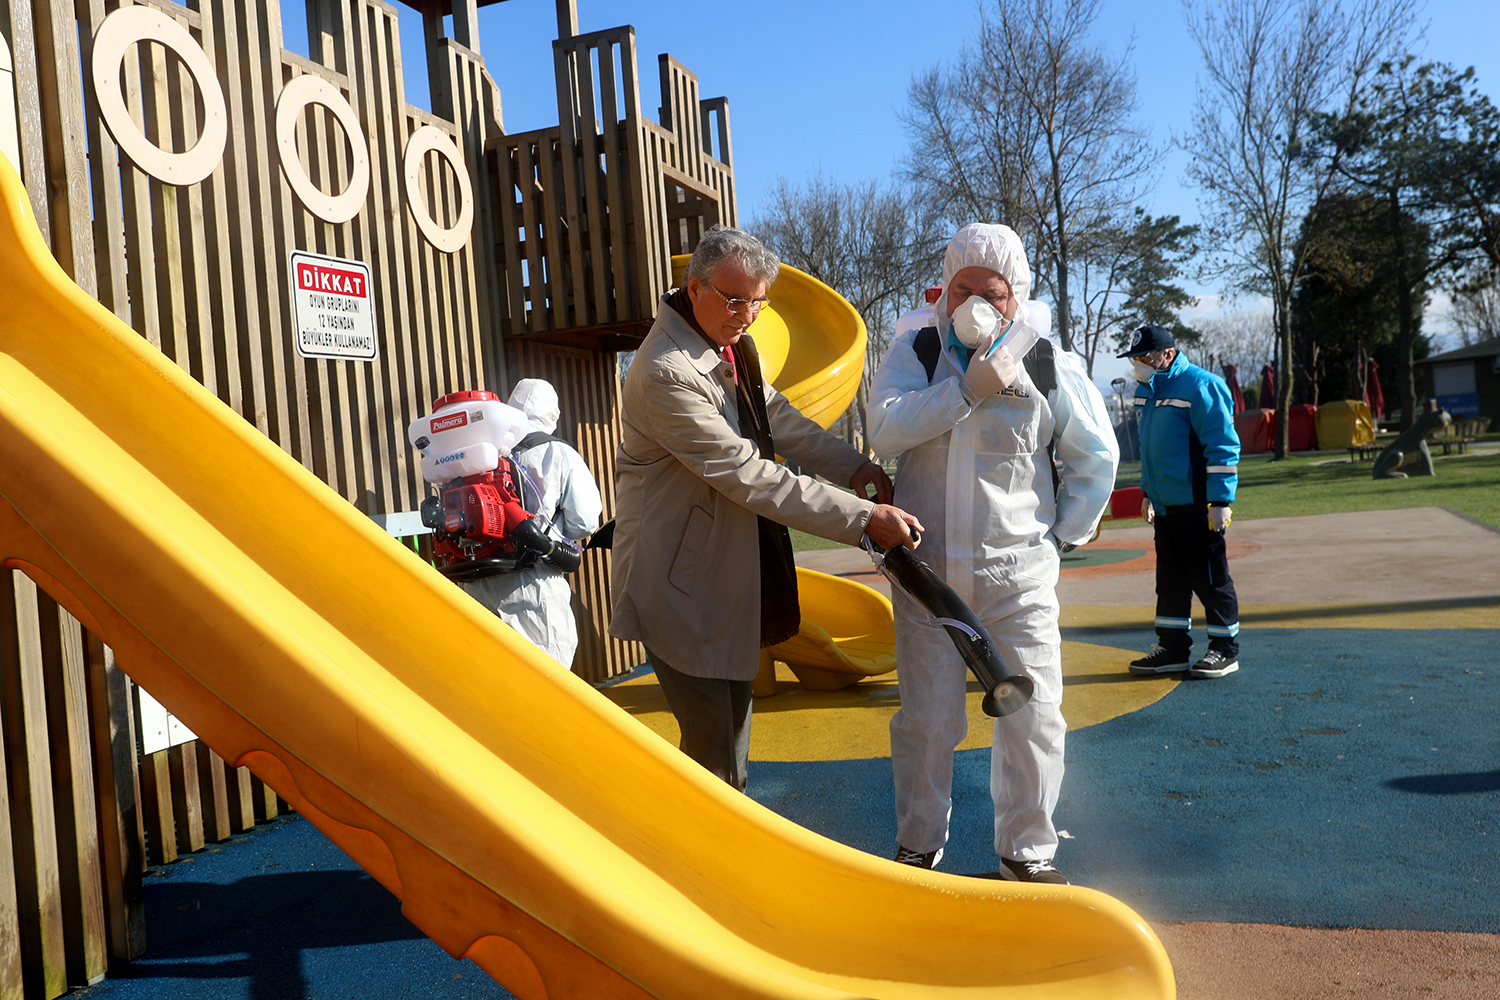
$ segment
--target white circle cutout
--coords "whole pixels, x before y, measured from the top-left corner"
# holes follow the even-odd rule
[[[405,149],[403,160],[408,208],[421,233],[432,246],[445,253],[456,253],[467,244],[472,227],[474,212],[474,199],[471,181],[458,148],[444,131],[430,125],[423,125],[412,134]],[[441,228],[429,212],[421,191],[420,176],[423,160],[427,152],[435,152],[448,161],[457,176],[461,205],[457,222],[450,228]]]
[[[209,176],[221,160],[227,137],[227,110],[214,69],[200,45],[186,29],[160,11],[140,4],[119,9],[103,21],[94,39],[92,70],[99,110],[117,144],[141,170],[164,182],[175,185],[194,185]],[[176,53],[193,77],[202,96],[205,116],[203,128],[194,147],[180,154],[166,151],[147,138],[131,117],[121,93],[121,68],[130,46],[143,41],[155,41]]]
[[[275,127],[277,145],[283,174],[302,204],[314,215],[328,223],[344,223],[355,217],[364,203],[370,185],[370,166],[368,152],[360,123],[353,109],[338,89],[330,82],[315,74],[305,73],[288,82],[278,98]],[[342,193],[333,196],[320,190],[302,167],[296,144],[296,124],[304,108],[311,104],[319,104],[331,111],[347,135],[353,153],[349,183]]]

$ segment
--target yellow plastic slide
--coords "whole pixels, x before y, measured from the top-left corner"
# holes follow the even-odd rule
[[[797,635],[764,651],[774,659],[785,662],[805,689],[824,691],[840,690],[864,678],[896,670],[893,611],[890,601],[883,594],[857,582],[799,567],[796,571],[802,618]]]
[[[403,913],[453,955],[468,955],[524,1000],[983,997],[1172,997],[1173,975],[1155,934],[1124,904],[1085,888],[1010,885],[903,868],[813,835],[728,789],[500,623],[282,452],[67,279],[43,244],[14,171],[0,163],[0,532],[4,566],[24,572],[116,650],[118,662],[227,760],[249,766],[403,902]]]

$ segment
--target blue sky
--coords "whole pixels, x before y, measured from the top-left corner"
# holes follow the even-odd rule
[[[636,28],[643,105],[654,110],[659,101],[656,55],[667,51],[699,75],[703,97],[728,96],[742,221],[750,219],[779,174],[797,182],[819,170],[838,180],[888,176],[910,145],[898,119],[912,75],[950,58],[972,33],[978,17],[975,0],[818,0],[683,4],[651,0],[578,0],[580,28],[585,32],[629,23]],[[1094,37],[1112,53],[1131,49],[1138,76],[1141,118],[1163,143],[1187,130],[1198,71],[1198,54],[1186,31],[1179,3],[1106,0]],[[501,89],[507,131],[523,131],[557,123],[551,56],[557,21],[553,0],[510,0],[480,10],[481,52]],[[1476,68],[1482,88],[1500,99],[1500,4],[1484,0],[1429,0],[1420,18],[1427,27],[1422,56]],[[1186,154],[1173,149],[1164,157],[1161,181],[1145,205],[1152,213],[1176,213],[1188,221],[1198,220],[1197,192],[1183,183]],[[412,54],[420,50],[420,21],[414,15],[403,18],[403,41],[411,100],[425,105],[425,78]],[[1218,289],[1195,286],[1194,291],[1210,296]],[[1441,322],[1428,327],[1441,334]]]

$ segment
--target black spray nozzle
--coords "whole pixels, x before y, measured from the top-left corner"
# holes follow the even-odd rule
[[[966,603],[922,561],[905,547],[896,547],[884,553],[884,566],[903,589],[932,614],[935,622],[943,627],[953,642],[965,664],[977,679],[985,691],[981,709],[990,717],[1002,717],[1017,711],[1029,702],[1034,692],[1034,682],[1024,675],[1012,674],[1003,662],[993,639]]]

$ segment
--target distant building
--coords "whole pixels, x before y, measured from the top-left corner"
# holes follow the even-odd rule
[[[1485,416],[1500,424],[1500,338],[1492,338],[1476,344],[1418,360],[1417,366],[1427,366],[1426,396],[1435,398],[1439,407],[1446,410],[1458,421]]]

